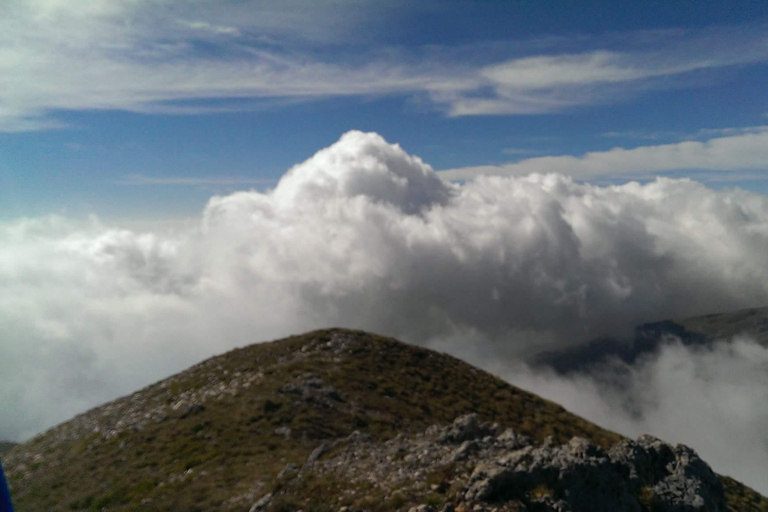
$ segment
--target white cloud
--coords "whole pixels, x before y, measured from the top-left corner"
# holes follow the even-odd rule
[[[58,127],[62,124],[51,118],[49,112],[60,110],[116,109],[143,112],[193,113],[207,111],[206,106],[180,105],[171,102],[212,98],[292,98],[376,94],[420,90],[441,75],[427,76],[386,61],[376,61],[355,66],[323,61],[302,54],[300,48],[288,49],[262,44],[259,36],[285,33],[302,34],[316,8],[278,10],[267,3],[226,7],[221,3],[189,2],[175,14],[160,3],[137,0],[97,1],[73,5],[51,0],[38,0],[30,2],[12,2],[0,6],[0,87],[4,92],[0,108],[0,130],[19,131]],[[228,22],[190,21],[180,15],[191,11]],[[203,41],[210,47],[207,54],[196,49]],[[324,17],[319,15],[312,20],[316,27]],[[291,19],[304,21],[289,29]],[[343,23],[332,22],[339,31]]]
[[[541,369],[533,370],[523,365],[512,369],[496,365],[495,370],[515,384],[531,389],[608,428],[633,436],[649,433],[671,442],[681,442],[694,447],[717,471],[734,477],[764,494],[768,494],[768,486],[765,479],[768,457],[768,349],[748,339],[737,339],[732,342],[720,342],[710,347],[687,347],[677,342],[666,343],[655,353],[647,356],[631,367],[617,362],[583,373],[565,376]]]
[[[0,131],[25,131],[63,127],[56,115],[61,111],[102,110],[109,109],[151,113],[189,114],[254,107],[235,105],[224,109],[204,104],[206,99],[303,100],[335,96],[420,95],[451,115],[485,115],[554,112],[580,105],[617,101],[655,87],[694,87],[698,81],[691,73],[765,61],[768,56],[764,31],[751,27],[677,34],[677,39],[663,41],[663,48],[644,46],[635,51],[609,51],[599,47],[568,54],[551,47],[546,54],[518,55],[525,44],[510,42],[489,53],[480,46],[462,50],[447,48],[380,48],[364,44],[355,52],[340,49],[339,41],[363,43],[385,28],[397,7],[373,2],[347,3],[342,10],[318,3],[268,2],[188,2],[173,5],[146,0],[99,0],[75,5],[54,0],[35,0],[0,4]],[[685,78],[684,85],[672,82],[674,77]]]
[[[651,183],[606,187],[578,184],[560,175],[480,178],[463,186],[445,182],[425,163],[375,134],[352,133],[290,170],[270,192],[249,191],[211,198],[196,226],[166,226],[162,232],[149,233],[104,226],[95,219],[80,223],[58,217],[20,220],[0,225],[0,373],[4,378],[0,394],[0,438],[23,438],[87,408],[130,391],[231,347],[331,325],[368,329],[447,350],[497,370],[496,363],[624,329],[648,320],[734,309],[768,303],[768,198],[743,191],[716,192],[689,180],[659,179]],[[722,422],[718,436],[739,435],[765,419],[757,413]],[[661,432],[675,440],[701,442],[671,420]],[[743,385],[755,372],[724,370],[711,376],[715,383],[730,375]],[[601,420],[602,403],[594,399],[595,411],[583,406],[579,411]]]
[[[720,171],[768,170],[768,127],[733,129],[735,134],[702,141],[685,141],[677,143],[645,146],[629,149],[617,147],[608,151],[590,152],[580,156],[549,156],[526,159],[512,164],[479,166],[443,170],[438,173],[446,180],[470,180],[482,175],[491,176],[523,176],[535,173],[560,173],[580,179],[587,179],[604,177],[641,176],[662,172],[699,170]]]

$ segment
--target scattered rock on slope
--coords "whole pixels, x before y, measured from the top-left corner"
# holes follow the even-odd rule
[[[282,498],[291,497],[309,481],[346,482],[346,502],[364,504],[367,495],[379,497],[383,509],[397,509],[398,500],[423,501],[422,510],[466,510],[588,512],[642,511],[685,512],[724,512],[728,510],[720,480],[692,449],[682,445],[672,446],[650,436],[642,436],[636,441],[624,441],[607,451],[577,436],[565,444],[556,446],[550,439],[538,444],[508,429],[498,436],[495,424],[481,423],[477,415],[466,415],[443,427],[430,427],[424,433],[413,436],[398,436],[383,443],[373,443],[368,439],[353,435],[324,448],[333,454],[324,459],[316,458],[310,471],[315,473],[294,474],[282,487]],[[281,496],[274,496],[279,506]]]
[[[247,511],[254,507],[265,512],[300,510],[310,512],[404,511],[415,508],[463,512],[469,509],[507,511],[581,510],[588,493],[608,503],[638,504],[641,510],[696,510],[723,510],[719,482],[691,450],[644,438],[632,443],[551,403],[450,356],[360,331],[329,329],[231,351],[118,400],[93,409],[13,449],[2,458],[18,511]],[[768,512],[768,500],[731,479],[721,477],[732,512]],[[594,473],[601,479],[622,476],[618,491],[595,494]],[[534,484],[533,473],[547,477]]]

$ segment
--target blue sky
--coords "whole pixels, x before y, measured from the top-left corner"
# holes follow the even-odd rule
[[[738,186],[765,194],[768,174],[768,8],[764,2],[466,2],[309,2],[96,0],[92,1],[13,0],[0,6],[0,201],[0,221],[55,213],[80,218],[93,214],[112,221],[170,220],[197,216],[210,196],[243,189],[272,187],[287,169],[333,143],[347,130],[375,131],[425,160],[448,179],[472,179],[474,175],[556,172],[599,183],[616,183],[658,175],[689,176],[715,188]]]

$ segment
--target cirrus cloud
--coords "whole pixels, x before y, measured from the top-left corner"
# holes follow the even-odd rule
[[[54,0],[32,0],[0,4],[0,131],[11,132],[52,129],[65,126],[60,113],[93,110],[118,110],[147,113],[186,114],[247,110],[265,104],[274,107],[289,102],[315,100],[332,97],[417,96],[451,116],[551,113],[583,105],[620,101],[649,90],[698,86],[726,76],[722,71],[766,61],[768,54],[764,27],[755,26],[707,29],[634,36],[639,43],[628,50],[609,38],[585,38],[532,45],[525,41],[509,41],[493,45],[491,53],[485,41],[469,47],[375,47],[375,34],[396,22],[395,8],[372,2],[354,2],[337,9],[328,5],[287,2],[158,2],[146,0],[97,0],[72,4]],[[338,42],[358,42],[359,51],[344,49]]]

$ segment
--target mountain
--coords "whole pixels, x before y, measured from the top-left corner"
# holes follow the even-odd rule
[[[736,336],[747,336],[763,346],[768,347],[768,307],[762,307],[676,319],[670,319],[642,324],[635,328],[633,339],[623,341],[612,338],[596,339],[577,347],[538,355],[532,363],[553,368],[562,374],[583,369],[591,365],[600,363],[612,357],[616,357],[628,364],[634,363],[640,356],[656,351],[664,340],[672,338],[678,339],[685,345],[701,345],[710,344],[718,340],[728,340]]]
[[[647,324],[638,329],[648,337],[653,337],[655,332],[675,334],[685,343],[709,342],[741,335],[749,336],[763,346],[768,346],[768,307],[738,310],[731,312],[710,314],[702,316],[679,319]]]
[[[365,332],[330,329],[233,350],[118,400],[86,412],[13,449],[3,459],[18,512],[49,510],[209,511],[214,510],[266,511],[395,510],[532,510],[619,510],[612,503],[624,510],[721,510],[742,511],[768,511],[768,500],[730,478],[718,478],[690,448],[668,445],[647,435],[633,442],[570,413],[560,406],[512,386],[494,376],[450,356]]]
[[[0,441],[0,456],[4,455],[7,452],[17,444],[17,443],[10,442]]]

